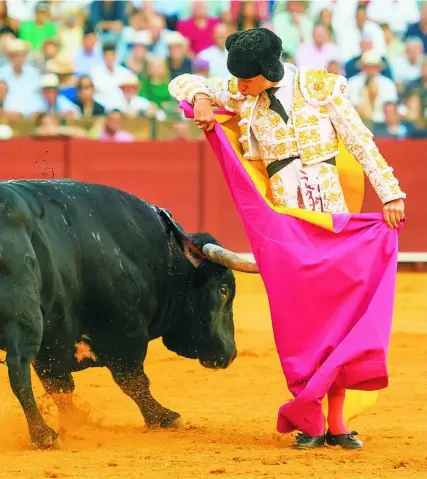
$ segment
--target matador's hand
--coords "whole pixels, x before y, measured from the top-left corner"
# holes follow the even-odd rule
[[[210,99],[207,95],[203,94],[196,94],[194,104],[194,120],[197,125],[199,129],[206,131],[210,131],[214,128],[215,122],[215,114],[214,114]]]
[[[401,198],[397,200],[394,200],[389,202],[384,205],[383,210],[384,219],[390,229],[397,228],[400,221],[404,219],[404,202]]]

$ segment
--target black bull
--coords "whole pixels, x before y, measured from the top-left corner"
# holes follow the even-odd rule
[[[47,393],[57,397],[74,391],[72,372],[91,367],[107,367],[116,383],[139,407],[147,425],[153,427],[168,427],[174,425],[180,414],[163,407],[150,394],[148,377],[144,374],[143,365],[149,341],[160,337],[168,349],[182,356],[199,360],[204,367],[226,368],[236,356],[232,307],[235,294],[234,276],[230,268],[248,272],[257,272],[256,264],[244,262],[234,254],[220,247],[212,235],[199,233],[188,236],[157,207],[112,187],[65,180],[39,181],[0,181],[0,349],[5,350],[10,384],[25,413],[32,442],[41,447],[48,447],[56,443],[57,433],[47,426],[40,413],[33,395],[30,370],[32,364]],[[206,258],[198,268],[197,256],[191,255],[181,237],[188,238]],[[77,354],[77,347],[83,344],[91,352],[82,357]]]

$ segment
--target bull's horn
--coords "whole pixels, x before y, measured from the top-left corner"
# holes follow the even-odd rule
[[[257,264],[253,261],[249,260],[245,260],[235,253],[221,247],[217,245],[208,243],[203,246],[202,251],[205,256],[211,261],[218,264],[222,265],[230,269],[242,272],[249,273],[260,273]]]

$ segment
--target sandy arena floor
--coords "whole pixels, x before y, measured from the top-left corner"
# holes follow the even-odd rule
[[[239,357],[228,371],[214,372],[203,369],[198,363],[176,357],[157,342],[151,344],[146,369],[152,381],[152,392],[160,402],[180,412],[187,424],[184,430],[147,432],[136,406],[117,387],[106,370],[96,369],[75,374],[77,403],[81,409],[83,422],[73,418],[61,451],[44,452],[31,450],[24,416],[8,384],[6,367],[0,365],[0,478],[101,478],[200,479],[216,477],[227,478],[329,478],[358,479],[425,478],[427,473],[426,393],[427,353],[427,273],[399,273],[395,321],[389,359],[391,383],[374,408],[352,421],[352,428],[358,430],[366,446],[362,451],[347,452],[330,448],[314,451],[296,451],[289,448],[293,441],[292,436],[279,436],[275,431],[277,408],[288,396],[273,343],[267,301],[261,281],[258,277],[239,275],[235,312]],[[45,413],[53,425],[56,421],[56,409],[48,399],[42,399],[43,390],[36,379],[36,392]]]

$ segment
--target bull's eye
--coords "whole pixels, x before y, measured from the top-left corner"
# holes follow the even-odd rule
[[[228,288],[225,286],[221,286],[219,289],[219,293],[223,296],[227,296],[228,294]]]

